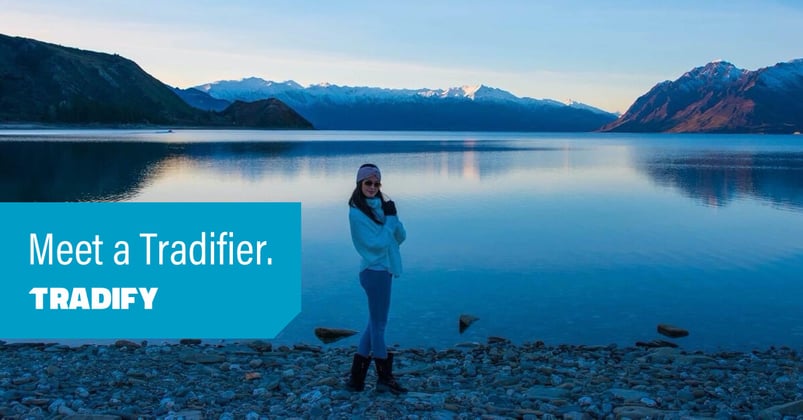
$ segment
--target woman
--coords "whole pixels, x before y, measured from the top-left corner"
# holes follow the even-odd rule
[[[391,200],[386,200],[380,190],[381,173],[376,165],[364,164],[358,170],[356,180],[357,184],[349,201],[349,218],[352,241],[361,259],[359,280],[368,297],[369,315],[369,323],[360,340],[357,352],[354,356],[347,388],[353,391],[362,391],[372,356],[374,360],[378,377],[376,390],[380,392],[390,391],[396,395],[407,391],[395,379],[392,374],[392,354],[387,351],[384,335],[389,311],[392,278],[400,275],[402,271],[399,245],[406,239],[406,232],[402,224],[398,219],[395,203]]]

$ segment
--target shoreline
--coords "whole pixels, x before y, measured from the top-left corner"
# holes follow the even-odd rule
[[[803,361],[800,349],[780,347],[749,351],[690,352],[679,348],[657,348],[569,345],[546,345],[540,342],[515,345],[504,339],[494,339],[486,343],[445,349],[397,348],[394,375],[411,392],[398,396],[374,392],[375,372],[370,369],[364,392],[352,393],[343,388],[355,347],[331,347],[305,344],[277,345],[258,340],[245,343],[207,344],[195,339],[175,344],[145,344],[122,340],[114,344],[71,347],[61,344],[0,342],[0,417],[18,418],[81,415],[108,419],[121,418],[353,418],[529,418],[675,418],[694,417],[803,418]]]

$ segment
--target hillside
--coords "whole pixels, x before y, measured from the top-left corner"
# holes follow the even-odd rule
[[[292,109],[277,99],[272,98],[251,102],[236,101],[225,109],[219,115],[234,126],[249,127],[272,126],[280,126],[284,124],[288,121],[296,121],[297,128],[307,128],[311,129],[312,125]]]
[[[189,106],[167,86],[144,71],[134,62],[118,55],[81,50],[24,38],[0,35],[0,122],[23,122],[89,124],[144,124],[210,126],[231,126],[232,122],[227,115],[201,111]],[[253,121],[271,121],[270,124],[252,126],[264,128],[309,128],[310,124],[302,118],[284,120],[272,117],[265,117]],[[292,116],[283,111],[282,115]]]
[[[725,61],[717,61],[691,70],[676,80],[661,82],[641,97],[617,120],[603,127],[601,131],[635,132],[790,133],[803,131],[803,60],[795,60],[752,71],[740,69]]]

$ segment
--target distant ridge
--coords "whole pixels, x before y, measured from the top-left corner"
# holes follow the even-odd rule
[[[286,103],[320,129],[393,130],[535,131],[592,131],[616,119],[616,115],[589,106],[576,103],[569,105],[557,101],[520,98],[504,90],[483,85],[468,86],[446,89],[390,89],[374,87],[340,86],[326,83],[304,87],[293,81],[277,82],[251,77],[240,80],[219,81],[196,86],[197,90],[208,93],[211,98],[229,101],[251,101],[269,98],[276,98]],[[201,102],[187,101],[195,106],[202,107]]]
[[[20,37],[12,37],[0,34],[0,122],[6,123],[109,124],[146,124],[202,126],[243,126],[232,122],[231,114],[200,111],[190,106],[168,87],[142,70],[136,63],[121,56],[71,48]],[[276,116],[247,119],[259,128],[310,128],[310,123],[294,112],[287,112],[283,104],[276,103],[262,109],[266,112],[279,112]]]
[[[306,128],[311,129],[312,125],[291,108],[287,106],[282,102],[273,98],[250,102],[236,101],[219,114],[230,120],[233,126],[251,127],[274,126],[281,126],[288,121],[296,121],[297,128]]]
[[[189,105],[195,108],[207,111],[224,111],[232,102],[222,99],[214,98],[204,92],[194,88],[183,89],[174,87],[170,89],[175,93]]]
[[[793,133],[803,131],[803,58],[752,71],[740,69],[728,62],[719,60],[690,70],[675,81],[666,81],[658,84],[640,98],[617,120],[603,127],[600,131],[635,132],[690,132],[713,133]]]

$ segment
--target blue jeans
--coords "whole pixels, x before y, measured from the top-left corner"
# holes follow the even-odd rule
[[[387,359],[387,349],[384,334],[387,323],[390,303],[392,276],[388,271],[377,271],[365,269],[359,275],[361,285],[365,291],[368,298],[369,316],[369,322],[360,340],[357,352],[364,357],[369,357],[373,352],[373,358]]]

